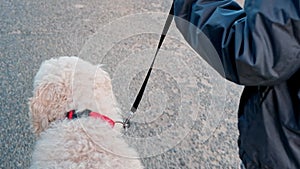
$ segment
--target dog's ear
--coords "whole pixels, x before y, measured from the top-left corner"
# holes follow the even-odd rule
[[[67,110],[66,104],[68,103],[72,101],[70,96],[71,94],[70,88],[66,87],[65,84],[57,82],[58,83],[53,83],[41,84],[39,85],[35,88],[33,97],[29,99],[29,105],[30,115],[32,122],[32,126],[34,130],[34,133],[38,135],[47,128],[48,128],[49,124],[57,119],[61,119],[64,118],[64,115]]]

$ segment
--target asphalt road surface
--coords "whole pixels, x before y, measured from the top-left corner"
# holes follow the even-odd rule
[[[36,138],[31,131],[27,103],[32,94],[34,77],[43,61],[54,57],[65,56],[77,56],[94,63],[104,64],[111,77],[115,94],[122,110],[126,111],[130,106],[147,70],[154,52],[167,13],[171,4],[171,0],[111,0],[107,1],[97,0],[71,0],[67,1],[27,0],[0,0],[0,147],[0,168],[7,169],[24,169],[30,166],[31,156]],[[242,87],[226,81],[215,72],[196,54],[187,45],[173,24],[157,61],[146,92],[132,127],[123,137],[139,152],[143,164],[147,169],[186,168],[239,168],[240,164],[238,157],[237,139],[238,135],[237,126],[237,109]],[[142,138],[140,143],[130,138]],[[154,138],[149,143],[148,138]]]

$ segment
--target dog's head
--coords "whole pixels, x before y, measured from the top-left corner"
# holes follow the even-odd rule
[[[116,120],[121,119],[119,116],[120,109],[119,111],[112,89],[111,80],[108,74],[102,70],[100,66],[93,65],[76,57],[59,57],[61,58],[46,60],[41,66],[36,76],[35,75],[33,96],[29,100],[30,115],[35,134],[38,134],[48,128],[50,123],[56,120],[63,119],[66,117],[66,113],[71,110],[80,110],[89,109],[93,111],[96,111],[109,117]]]

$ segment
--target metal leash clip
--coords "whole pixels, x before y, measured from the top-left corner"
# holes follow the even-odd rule
[[[114,123],[118,123],[122,124],[124,130],[126,131],[130,126],[130,121],[133,117],[134,116],[134,112],[133,111],[129,111],[129,113],[127,114],[129,114],[127,118],[125,119],[123,120],[125,121],[120,122],[122,121],[117,121]]]
[[[134,112],[130,111],[129,114],[129,115],[123,122],[123,127],[126,131],[130,126],[130,121],[134,115]]]

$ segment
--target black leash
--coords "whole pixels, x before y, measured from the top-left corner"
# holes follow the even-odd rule
[[[123,127],[124,129],[129,128],[130,124],[130,120],[133,116],[137,109],[141,100],[146,87],[148,81],[153,68],[153,66],[159,51],[165,38],[171,24],[174,16],[174,0],[173,2],[170,10],[166,21],[160,38],[153,60],[147,74],[143,83],[130,110],[129,115],[123,122]]]

